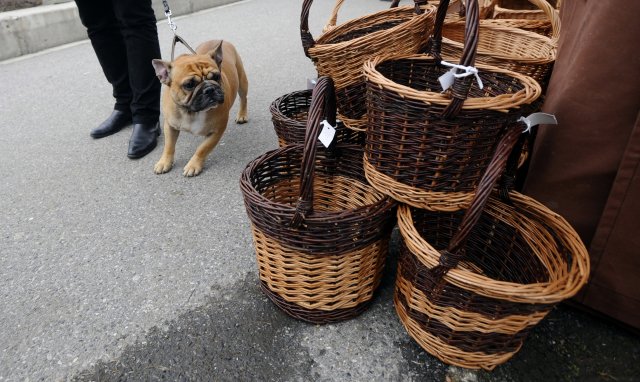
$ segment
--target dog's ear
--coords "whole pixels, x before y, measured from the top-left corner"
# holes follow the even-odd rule
[[[153,59],[152,64],[155,70],[155,72],[160,82],[170,87],[170,82],[171,82],[170,78],[171,64],[170,62],[164,61],[157,59]]]
[[[214,61],[215,61],[217,65],[219,70],[221,70],[221,66],[223,59],[223,52],[222,47],[223,41],[220,41],[219,45],[214,49],[209,52],[209,54]]]

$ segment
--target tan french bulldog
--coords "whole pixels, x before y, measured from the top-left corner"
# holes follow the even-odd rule
[[[239,110],[235,122],[241,124],[247,122],[247,100],[248,82],[241,59],[233,45],[227,41],[211,40],[197,46],[195,55],[181,55],[171,62],[154,59],[152,63],[159,79],[168,88],[164,90],[161,103],[164,120],[163,130],[165,135],[164,149],[161,157],[154,167],[154,173],[161,174],[170,171],[174,162],[175,145],[181,130],[206,137],[182,171],[184,176],[197,176],[202,172],[205,160],[220,140],[227,126],[230,110],[238,93],[240,100]]]

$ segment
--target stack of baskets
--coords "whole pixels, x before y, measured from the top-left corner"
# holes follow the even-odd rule
[[[465,367],[492,369],[518,352],[530,330],[559,302],[573,296],[586,282],[590,268],[586,249],[571,226],[562,218],[534,200],[513,190],[513,181],[530,128],[527,116],[539,109],[555,57],[556,40],[519,29],[481,22],[478,0],[466,0],[463,18],[448,13],[450,0],[441,0],[437,9],[422,0],[415,0],[414,6],[397,7],[397,0],[386,10],[336,25],[338,11],[345,0],[337,0],[331,17],[321,37],[314,41],[307,24],[312,0],[302,0],[301,35],[305,53],[313,60],[320,77],[313,91],[300,91],[284,95],[271,104],[271,114],[280,147],[253,160],[242,173],[241,186],[252,229],[262,290],[277,306],[293,317],[315,323],[332,323],[357,316],[370,304],[381,277],[391,231],[397,219],[401,240],[394,297],[397,314],[410,336],[427,351],[447,363]],[[324,149],[318,146],[322,118],[337,129],[335,140]]]
[[[533,62],[517,52],[499,55],[494,50],[500,45],[498,33],[489,33],[480,26],[477,0],[467,2],[463,45],[443,38],[448,26],[444,25],[448,1],[442,0],[439,7],[429,54],[401,55],[379,55],[363,64],[367,87],[367,109],[368,125],[365,148],[365,173],[371,185],[399,202],[398,223],[402,239],[394,299],[397,313],[408,333],[427,351],[447,363],[465,367],[491,369],[506,361],[518,351],[530,330],[559,302],[574,295],[586,282],[589,271],[588,253],[574,230],[560,217],[534,200],[511,190],[505,168],[515,171],[524,140],[522,133],[528,128],[520,119],[538,109],[543,90],[539,82],[547,78],[552,62]],[[529,54],[535,54],[539,36],[526,32],[510,30],[511,34],[522,36],[521,46],[529,39]],[[443,93],[440,80],[448,77],[455,79],[450,90]]]

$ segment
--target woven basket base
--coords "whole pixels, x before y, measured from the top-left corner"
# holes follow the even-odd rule
[[[327,324],[341,322],[356,317],[368,309],[372,300],[365,301],[351,308],[341,309],[336,309],[332,311],[327,311],[316,309],[308,309],[302,308],[285,300],[277,294],[271,291],[264,281],[260,281],[261,288],[263,292],[275,305],[288,315],[296,319],[315,324]]]
[[[467,192],[436,192],[423,190],[401,183],[389,176],[380,172],[370,163],[365,154],[364,164],[365,175],[369,183],[377,190],[389,196],[395,200],[415,207],[431,211],[437,211],[452,212],[468,208],[475,193]]]
[[[309,254],[287,248],[252,226],[260,279],[266,293],[276,305],[291,316],[308,322],[319,323],[338,322],[359,314],[364,310],[380,283],[388,248],[388,237],[355,251],[337,255],[319,255]]]
[[[397,313],[403,325],[409,334],[423,349],[443,362],[453,365],[466,368],[492,370],[497,366],[509,360],[512,356],[518,352],[520,348],[512,352],[495,354],[487,354],[479,352],[466,352],[456,347],[450,345],[441,340],[421,327],[420,323],[412,319],[407,311],[407,307],[400,301],[399,294],[400,292],[396,289],[394,296],[394,305]]]

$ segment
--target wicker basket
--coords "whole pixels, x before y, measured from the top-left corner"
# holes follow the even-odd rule
[[[557,41],[539,34],[508,26],[503,23],[486,23],[480,22],[479,38],[476,62],[501,68],[527,75],[539,82],[543,90],[547,87],[553,68],[557,53]],[[464,46],[464,36],[465,24],[463,20],[455,22],[447,22],[443,25],[441,53],[444,58],[449,60],[461,57]]]
[[[393,2],[392,8],[351,20],[340,25],[336,26],[337,13],[344,0],[336,0],[334,11],[326,30],[316,41],[309,31],[308,20],[312,0],[304,0],[301,17],[301,27],[302,45],[307,56],[311,58],[320,76],[330,76],[335,82],[337,96],[339,119],[349,128],[360,131],[366,130],[365,89],[364,78],[362,74],[362,65],[365,60],[377,54],[392,53],[408,54],[420,52],[426,42],[424,36],[429,35],[432,28],[436,8],[426,4],[426,0],[415,0],[415,6],[407,6],[397,7],[398,0]]]
[[[388,240],[395,221],[395,204],[393,200],[378,192],[366,183],[362,167],[363,147],[356,145],[336,145],[330,150],[316,149],[324,97],[316,96],[334,94],[330,78],[322,77],[314,89],[313,101],[309,111],[306,145],[291,145],[268,152],[248,164],[242,175],[240,183],[247,212],[251,222],[262,289],[275,304],[291,316],[308,322],[321,323],[337,322],[354,316],[365,310],[379,284],[388,248]]]
[[[559,302],[574,296],[587,281],[589,272],[589,258],[586,249],[576,233],[564,219],[530,197],[513,192],[506,201],[491,195],[493,183],[502,170],[503,164],[494,161],[479,187],[478,196],[466,212],[436,212],[416,209],[405,205],[398,208],[398,223],[402,239],[401,250],[395,286],[394,303],[400,319],[408,332],[424,349],[444,362],[467,368],[483,368],[489,370],[506,361],[519,350],[531,329]],[[503,143],[496,157],[507,156],[514,139],[510,136],[511,143]]]
[[[283,147],[290,144],[303,144],[305,136],[308,113],[311,102],[312,90],[301,90],[288,93],[278,98],[271,103],[270,110],[275,131],[278,138],[279,147]],[[364,133],[345,128],[342,122],[338,121],[336,127],[336,136],[334,140],[337,143],[346,143],[364,145]]]
[[[532,10],[526,9],[512,9],[501,7],[499,0],[493,0],[490,6],[491,12],[485,20],[481,24],[506,26],[522,29],[549,37],[556,41],[558,40],[560,32],[560,22],[559,11],[555,8],[546,0],[528,0],[539,9]]]
[[[367,81],[367,105],[368,125],[365,149],[365,173],[371,185],[399,201],[420,208],[444,211],[452,211],[468,207],[478,182],[490,160],[496,144],[506,127],[536,108],[541,92],[540,84],[528,76],[494,67],[478,65],[479,74],[485,89],[480,89],[473,76],[457,79],[450,93],[442,93],[438,78],[450,69],[432,56],[424,55],[412,55],[401,57],[377,57],[366,62],[364,68]],[[477,3],[471,1],[467,9],[471,20],[467,42],[461,63],[465,67],[473,66],[474,53],[476,49],[478,24]],[[441,2],[439,12],[447,7],[446,0]]]

